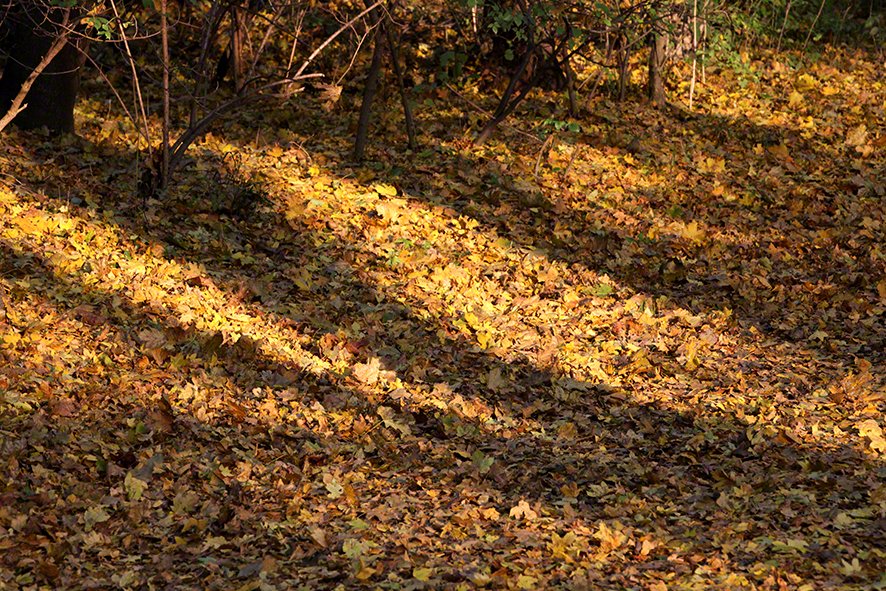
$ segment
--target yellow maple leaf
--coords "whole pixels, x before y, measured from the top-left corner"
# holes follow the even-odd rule
[[[768,148],[768,151],[774,156],[780,159],[786,159],[790,157],[790,152],[788,148],[784,143],[779,143],[781,144],[774,145]]]
[[[369,579],[372,575],[376,573],[376,570],[365,565],[362,557],[359,561],[359,566],[357,572],[355,576],[358,580],[365,581]]]
[[[682,238],[695,242],[695,241],[699,241],[704,238],[705,234],[704,230],[699,227],[697,222],[694,221],[682,226],[681,233]]]
[[[340,97],[343,87],[335,84],[318,83],[318,86],[323,90],[320,94],[320,99],[324,101],[323,108],[326,112],[331,112]]]
[[[798,90],[803,91],[807,91],[812,89],[816,87],[816,82],[815,78],[808,74],[803,74],[798,77],[795,85]]]
[[[16,196],[11,192],[5,188],[0,188],[0,203],[6,203],[10,204],[18,202]]]
[[[132,472],[128,472],[125,477],[124,482],[124,488],[126,491],[129,499],[133,501],[138,501],[148,486],[148,483],[135,477]]]
[[[17,225],[20,230],[26,234],[34,234],[38,232],[40,228],[35,224],[36,219],[29,217],[24,218],[19,218],[15,220],[15,224]]]
[[[592,535],[600,541],[602,550],[607,553],[619,547],[626,541],[627,537],[621,530],[621,526],[617,521],[611,529],[605,522],[600,524],[599,530]]]
[[[394,186],[386,184],[381,184],[374,187],[375,192],[382,196],[393,197],[397,195],[397,190]]]
[[[476,333],[476,339],[479,346],[483,349],[487,349],[494,344],[491,333],[486,330],[481,330]]]
[[[558,436],[562,438],[569,439],[575,438],[579,435],[575,424],[570,422],[565,422],[567,423],[562,424],[558,430]]]
[[[837,570],[842,574],[848,576],[858,575],[863,573],[863,569],[859,562],[859,558],[854,557],[850,563],[845,560],[841,560],[841,565]]]
[[[868,132],[866,125],[861,124],[848,132],[845,143],[849,146],[854,147],[858,147],[862,146],[867,142]]]
[[[560,489],[564,496],[570,499],[577,499],[578,495],[580,492],[579,487],[575,482],[563,485]]]
[[[55,221],[57,224],[59,230],[65,231],[69,231],[77,227],[78,220],[65,217],[58,217]]]
[[[573,532],[569,532],[561,537],[555,532],[551,535],[551,540],[547,545],[548,549],[551,553],[554,559],[562,559],[569,563],[574,562],[573,558],[578,553],[579,549],[575,547],[577,538]]]

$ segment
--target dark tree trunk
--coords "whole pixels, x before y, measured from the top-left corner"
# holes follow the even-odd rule
[[[624,102],[626,98],[626,90],[631,66],[630,61],[630,45],[622,32],[616,40],[616,56],[619,75],[618,84],[619,101]]]
[[[376,94],[378,80],[381,72],[383,53],[383,43],[381,31],[376,31],[373,54],[369,72],[365,83],[354,148],[354,158],[358,161],[363,161],[365,148],[368,138],[368,133],[370,124],[372,104]],[[371,23],[374,28],[379,24],[380,17],[378,10],[374,9],[368,14]],[[370,5],[369,0],[365,4]]]
[[[382,24],[388,48],[390,54],[391,64],[396,77],[400,93],[401,101],[404,110],[404,114],[407,137],[407,144],[410,150],[414,150],[418,147],[412,110],[408,98],[404,78],[403,71],[399,63],[397,47],[391,30],[393,25],[392,21],[386,20],[382,22]]]
[[[507,118],[537,84],[544,69],[535,67],[534,73],[525,83],[517,96],[512,99],[513,95],[517,88],[520,79],[529,66],[537,48],[530,47],[510,81],[491,120],[487,122],[473,142],[473,146],[482,146],[491,136],[499,124]]]
[[[85,53],[78,46],[78,42],[85,46],[85,41],[73,39],[69,42],[38,77],[25,98],[26,108],[15,117],[14,122],[20,129],[32,129],[46,126],[52,132],[74,133],[74,117],[73,112],[79,88],[81,70],[85,62]],[[9,28],[9,35],[4,39],[3,48],[8,57],[0,83],[0,115],[6,113],[25,81],[49,50],[56,36],[51,21],[32,6],[28,8],[8,14],[6,24]]]
[[[376,34],[374,50],[369,72],[365,83],[354,148],[354,158],[358,161],[362,161],[364,157],[365,147],[368,140],[372,104],[376,94],[378,81],[381,71],[383,52],[383,43],[380,34]]]
[[[663,81],[666,64],[666,52],[669,36],[665,34],[654,32],[650,44],[648,86],[648,97],[655,105],[660,107],[666,105],[666,96]]]
[[[232,3],[231,8],[231,42],[232,60],[234,83],[235,90],[239,93],[244,87],[246,82],[245,78],[246,72],[246,41],[248,33],[247,12],[248,6],[248,2],[242,4]]]

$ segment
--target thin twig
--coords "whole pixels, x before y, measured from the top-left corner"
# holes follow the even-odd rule
[[[792,5],[792,0],[788,0],[786,7],[784,18],[782,24],[779,35],[776,49],[776,53],[780,52],[780,48],[782,40],[786,25]]]
[[[698,47],[697,34],[697,0],[694,0],[693,4],[692,25],[692,48],[693,54],[692,71],[692,75],[689,94],[689,109],[692,110],[694,94],[696,83],[697,61],[697,51]]]
[[[357,58],[365,40],[370,36],[370,34],[374,29],[376,25],[371,25],[367,27],[365,32],[360,35],[355,48],[352,54],[351,60],[339,79],[335,81],[335,85],[340,86],[345,78],[352,68]]]
[[[163,104],[162,143],[161,181],[160,188],[165,190],[169,186],[170,172],[169,164],[170,156],[169,144],[170,136],[170,82],[169,78],[170,60],[168,37],[168,22],[167,18],[168,0],[161,0],[161,40],[163,67],[162,80]]]
[[[283,85],[290,84],[296,81],[323,75],[319,74],[306,74],[297,79],[289,78],[264,85],[244,95],[239,96],[223,103],[206,115],[182,134],[172,147],[171,152],[169,169],[171,174],[177,169],[188,147],[199,137],[204,134],[215,121],[226,113],[236,108],[259,101],[277,97],[277,95],[267,95],[262,92]]]
[[[813,22],[810,26],[808,33],[801,50],[801,53],[805,55],[805,51],[813,31],[815,27],[822,12],[826,0],[822,0],[817,14]]]
[[[564,170],[562,174],[562,179],[564,182],[567,178],[568,174],[571,169],[576,158],[580,152],[583,146],[579,145],[573,148],[572,157],[571,155],[570,160],[567,166]]]
[[[304,71],[313,60],[319,55],[322,50],[341,34],[352,27],[354,23],[358,21],[377,7],[385,3],[388,0],[378,0],[345,24],[344,24],[334,33],[325,40],[303,63],[299,70],[291,77],[294,79],[299,79]]]
[[[267,29],[262,39],[258,49],[254,53],[252,62],[246,76],[248,78],[253,77],[260,57],[267,43],[275,29],[280,18],[287,5],[285,3],[281,3],[279,7],[269,21]]]
[[[103,79],[107,86],[115,96],[126,117],[132,122],[138,135],[143,135],[143,131],[139,126],[138,120],[132,114],[126,105],[125,102],[116,89],[111,81],[103,71],[98,63],[87,54],[85,57],[95,68],[98,73]],[[109,119],[110,117],[110,109],[109,111]]]
[[[545,141],[541,148],[539,152],[534,170],[534,176],[538,179],[541,162],[547,150],[551,146],[556,135],[556,133],[551,133]]]
[[[148,153],[151,158],[153,157],[153,149],[149,131],[149,127],[146,110],[140,87],[139,77],[136,68],[135,61],[132,55],[126,34],[122,27],[120,33],[133,76],[133,84],[138,107],[141,113],[143,124],[144,136],[146,140]],[[111,0],[110,3],[116,19],[120,21],[120,16],[114,0]]]

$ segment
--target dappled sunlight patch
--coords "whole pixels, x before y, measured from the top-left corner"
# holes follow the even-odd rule
[[[598,101],[586,130],[559,133],[550,153],[507,128],[479,150],[449,139],[454,130],[427,127],[427,151],[405,154],[392,148],[379,163],[357,167],[341,137],[304,137],[321,122],[298,121],[263,138],[211,137],[194,156],[193,171],[211,170],[215,151],[240,154],[243,167],[269,186],[269,197],[248,220],[222,211],[190,211],[186,184],[171,201],[129,199],[125,180],[100,195],[98,183],[70,180],[85,197],[75,203],[44,187],[34,170],[53,175],[52,149],[26,134],[15,138],[29,154],[3,153],[3,167],[20,175],[21,185],[0,185],[0,416],[3,458],[0,522],[4,567],[46,578],[72,564],[108,569],[107,584],[130,585],[145,573],[180,569],[187,579],[286,588],[312,580],[316,586],[545,588],[794,587],[875,580],[882,568],[884,405],[883,315],[886,308],[883,256],[882,145],[869,110],[883,102],[879,84],[840,71],[837,62],[799,78],[782,67],[760,77],[769,99],[710,75],[723,90],[706,116],[624,108]]]

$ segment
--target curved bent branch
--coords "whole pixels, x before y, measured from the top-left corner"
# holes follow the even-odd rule
[[[20,90],[13,100],[8,110],[0,120],[0,133],[8,126],[19,113],[25,109],[28,105],[23,103],[35,81],[67,44],[69,39],[69,33],[66,25],[69,19],[70,13],[68,9],[61,27],[61,32],[50,47],[46,54],[34,69],[22,85]]]

